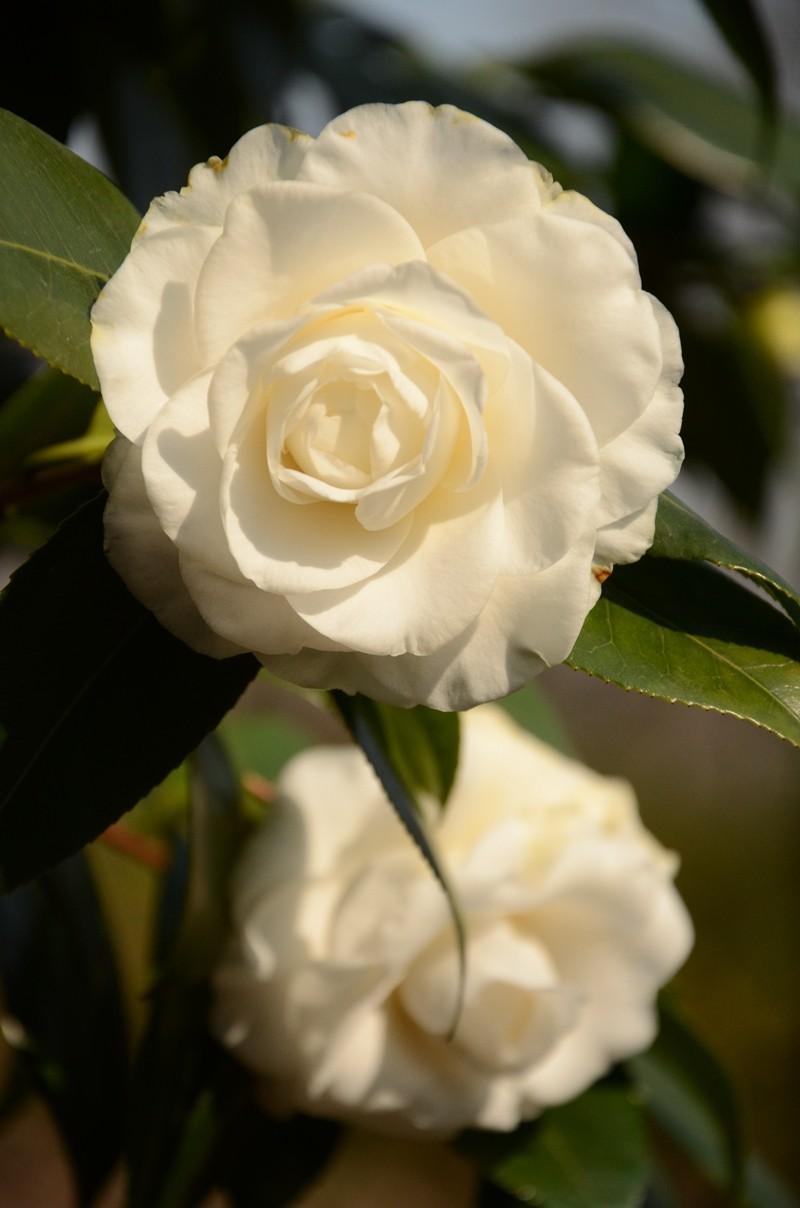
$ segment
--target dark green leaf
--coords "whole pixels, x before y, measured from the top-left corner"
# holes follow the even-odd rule
[[[241,810],[238,780],[218,739],[209,735],[190,759],[190,810],[188,860],[177,858],[166,881],[162,913],[167,912],[168,925],[160,924],[161,973],[152,998],[152,1011],[136,1065],[131,1100],[127,1149],[130,1208],[190,1208],[200,1201],[223,1128],[217,1095],[228,1068],[227,1059],[208,1033],[209,979],[229,931],[228,886],[232,868],[246,831]],[[178,898],[177,927],[169,925]]]
[[[724,1071],[711,1053],[681,1020],[662,1005],[658,1037],[649,1051],[629,1061],[629,1066],[647,1108],[661,1125],[718,1186],[726,1188],[735,1196],[740,1188],[743,1169],[742,1129],[735,1094]]]
[[[459,907],[447,875],[433,844],[418,804],[399,770],[395,765],[385,734],[382,709],[386,708],[358,694],[352,696],[335,690],[331,695],[350,733],[369,761],[398,817],[442,888],[449,906],[458,948],[459,980],[456,1009],[454,1013],[453,1028],[460,1015],[464,989],[465,967],[465,939],[464,926]]]
[[[5,1011],[19,1024],[22,1055],[32,1072],[37,1088],[47,1103],[63,1139],[80,1187],[82,1204],[91,1202],[110,1174],[121,1153],[128,1077],[127,1038],[114,958],[92,877],[83,856],[74,856],[26,887],[0,900],[0,963]]]
[[[0,159],[4,169],[0,180],[0,324],[11,336],[60,369],[96,389],[97,381],[89,345],[89,312],[97,294],[125,257],[139,220],[136,211],[111,182],[68,149],[22,119],[0,109]]]
[[[603,587],[603,595],[592,610],[567,661],[568,665],[620,686],[652,696],[727,713],[752,722],[800,746],[800,637],[788,618],[767,602],[714,567],[646,555],[638,564],[616,568]]]
[[[199,655],[166,632],[149,612],[133,598],[109,566],[102,551],[102,518],[105,498],[101,495],[74,515],[14,576],[0,599],[0,727],[7,733],[0,751],[0,883],[9,890],[82,846],[137,802],[193,749],[231,707],[259,667],[250,655],[219,661]]]
[[[489,1180],[514,1197],[516,1202],[541,1208],[638,1208],[642,1201],[647,1178],[646,1146],[640,1110],[626,1088],[601,1084],[566,1105],[551,1109],[539,1120],[518,1129],[512,1134],[466,1133],[458,1144],[480,1167]]]
[[[685,504],[669,492],[665,492],[659,500],[654,542],[650,552],[652,556],[691,561],[704,561],[744,575],[772,596],[794,622],[800,628],[800,595],[787,583],[764,563],[740,550],[735,544],[717,532]]]
[[[760,15],[752,0],[703,0],[704,6],[731,50],[749,74],[758,93],[765,117],[770,121],[774,120],[776,109],[776,73],[773,53]]]
[[[100,396],[87,386],[54,370],[44,369],[33,375],[0,406],[0,478],[20,470],[29,455],[48,445],[78,437],[85,432]]]

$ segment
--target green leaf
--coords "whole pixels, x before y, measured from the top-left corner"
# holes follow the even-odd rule
[[[659,1035],[650,1049],[627,1063],[646,1107],[659,1123],[717,1185],[726,1189],[734,1196],[738,1195],[743,1175],[743,1148],[741,1123],[735,1094],[726,1074],[716,1059],[687,1026],[661,1004]]]
[[[35,373],[0,405],[0,478],[21,471],[28,456],[49,445],[80,437],[86,431],[100,396],[92,389],[73,378],[46,368]]]
[[[744,575],[774,598],[799,628],[800,626],[800,595],[792,587],[765,564],[740,550],[735,544],[717,532],[685,504],[669,492],[665,492],[659,499],[654,542],[650,552],[651,556],[690,561],[703,561]]]
[[[223,1126],[216,1095],[228,1069],[226,1057],[208,1033],[207,1018],[210,1005],[209,980],[229,932],[228,889],[231,872],[246,832],[237,777],[218,738],[209,735],[190,759],[190,810],[188,860],[176,858],[165,885],[160,932],[162,970],[153,995],[151,1015],[136,1064],[131,1099],[127,1155],[129,1170],[128,1204],[134,1208],[190,1208],[203,1198],[204,1182],[217,1149]],[[176,897],[179,901],[177,924],[168,935]]]
[[[586,42],[531,65],[530,73],[551,94],[599,106],[618,119],[658,156],[694,178],[726,190],[751,184],[762,145],[759,117],[748,99],[729,87],[666,56],[645,51],[637,47],[597,42]],[[774,184],[793,193],[800,189],[800,127],[797,122],[783,117],[776,129],[769,159],[769,179]]]
[[[19,117],[0,109],[0,159],[4,165],[0,183],[0,324],[8,334],[58,368],[94,388],[98,387],[89,344],[90,329],[89,312],[98,292],[126,256],[140,218],[133,207],[107,178],[59,143]]]
[[[647,556],[634,565],[617,567],[603,586],[603,593],[587,619],[567,664],[611,683],[672,702],[681,702],[747,719],[800,747],[800,635],[786,616],[756,594],[710,565]]]
[[[83,856],[74,856],[33,883],[0,900],[0,970],[6,1019],[14,1019],[15,1028],[6,1027],[6,1036],[18,1036],[18,1047],[32,1074],[35,1085],[49,1107],[64,1142],[81,1191],[81,1203],[92,1203],[118,1160],[122,1145],[128,1080],[128,1041],[115,961],[92,876]]]
[[[758,11],[752,0],[702,0],[704,7],[731,50],[751,77],[757,91],[766,120],[773,121],[776,113],[776,73],[772,49]]]
[[[453,1032],[461,1013],[464,989],[466,956],[464,924],[455,894],[430,836],[419,805],[392,756],[384,727],[385,708],[359,694],[352,696],[337,690],[330,694],[346,726],[354,740],[361,748],[373,768],[395,812],[444,892],[450,911],[457,945],[459,968],[459,978],[453,1022]]]
[[[78,849],[128,810],[182,760],[218,722],[258,671],[258,662],[249,655],[218,661],[196,653],[165,631],[152,615],[132,597],[105,559],[102,548],[103,494],[74,514],[14,576],[0,599],[0,729],[6,732],[0,751],[0,884],[8,890]]]
[[[458,714],[441,712],[421,706],[409,709],[403,709],[372,701],[376,723],[380,724],[384,745],[389,756],[407,788],[413,794],[423,792],[435,797],[443,806],[446,802],[457,771],[460,735]]]
[[[599,1084],[568,1104],[547,1111],[539,1120],[521,1127],[511,1134],[466,1133],[459,1141],[459,1148],[476,1161],[489,1180],[514,1197],[516,1202],[541,1208],[639,1208],[645,1191],[648,1168],[644,1131],[639,1108],[626,1088]]]
[[[577,757],[575,746],[570,737],[558,712],[538,683],[530,683],[523,688],[498,702],[517,722],[535,736],[569,757]]]

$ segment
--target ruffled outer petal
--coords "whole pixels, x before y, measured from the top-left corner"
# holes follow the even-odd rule
[[[659,331],[648,296],[642,292],[637,269],[625,247],[604,227],[559,209],[556,202],[527,217],[465,230],[434,245],[428,252],[431,263],[467,291],[486,314],[572,392],[584,409],[602,446],[637,420],[652,397],[662,371],[662,351]]]
[[[532,164],[510,138],[484,121],[446,104],[437,108],[415,101],[395,106],[377,104],[363,105],[337,117],[323,130],[299,168],[299,177],[346,191],[355,190],[375,194],[401,213],[416,231],[426,246],[462,228],[536,210],[554,191],[552,181],[540,166]]]
[[[93,307],[91,346],[104,400],[115,426],[130,440],[140,443],[147,428],[171,394],[203,367],[194,332],[194,291],[199,272],[218,233],[211,228],[178,227],[135,242],[129,255],[102,291]]]
[[[548,665],[562,661],[570,651],[600,589],[590,570],[594,536],[593,529],[559,562],[536,575],[499,578],[480,615],[468,629],[431,655],[388,657],[357,655],[342,657],[308,649],[287,657],[275,656],[261,660],[278,676],[306,686],[337,688],[350,692],[360,692],[391,704],[409,706],[424,702],[435,709],[454,711],[471,708],[474,704],[503,697],[521,686]]]
[[[243,647],[230,642],[208,627],[192,601],[180,575],[177,551],[161,527],[149,503],[141,467],[141,449],[118,435],[106,455],[103,468],[104,480],[111,494],[104,514],[106,554],[111,564],[135,596],[152,611],[164,627],[194,649],[217,659],[242,653]]]
[[[289,127],[273,124],[266,124],[250,130],[237,141],[225,159],[214,157],[193,167],[186,186],[179,192],[169,192],[153,200],[137,233],[137,240],[177,225],[222,227],[228,204],[239,194],[269,181],[294,179],[306,153],[314,141],[311,137]]]

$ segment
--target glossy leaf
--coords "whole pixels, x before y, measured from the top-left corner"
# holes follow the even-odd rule
[[[72,857],[35,882],[0,900],[0,960],[5,1014],[15,1020],[15,1028],[6,1027],[7,1036],[18,1036],[21,1059],[26,1062],[60,1132],[81,1191],[81,1203],[91,1203],[117,1163],[122,1145],[128,1078],[128,1041],[114,957],[92,876],[83,856]]]
[[[165,777],[221,719],[259,669],[251,655],[218,661],[196,653],[165,631],[131,595],[107,563],[102,550],[102,494],[65,522],[53,538],[18,569],[0,600],[0,728],[6,732],[0,748],[0,883],[8,890],[71,853],[107,827]]]
[[[488,1179],[513,1197],[513,1202],[543,1208],[639,1208],[646,1187],[648,1163],[641,1112],[626,1088],[610,1085],[598,1085],[571,1102],[548,1111],[538,1121],[524,1125],[511,1134],[468,1133],[460,1140],[459,1147],[478,1164]]]
[[[446,872],[436,851],[418,803],[393,758],[384,727],[382,707],[360,694],[351,696],[339,691],[333,691],[331,695],[338,710],[353,739],[361,748],[376,774],[395,812],[440,885],[449,905],[457,945],[459,966],[459,982],[456,1007],[452,1027],[456,1025],[461,1011],[464,989],[466,956],[464,926],[457,900]]]
[[[768,120],[774,120],[776,105],[776,71],[772,50],[761,17],[753,0],[703,0],[704,6],[731,50],[749,74],[758,93],[765,116]]]
[[[139,220],[135,209],[107,178],[54,139],[8,111],[0,109],[0,158],[4,167],[0,182],[0,324],[8,334],[56,367],[94,388],[98,387],[89,344],[89,311],[99,291],[126,255]]]
[[[685,504],[670,492],[665,492],[659,500],[654,543],[650,552],[652,556],[691,561],[703,561],[744,575],[774,598],[796,625],[800,628],[800,594],[764,563],[741,550],[733,543],[715,530]]]
[[[723,1187],[735,1196],[740,1188],[743,1170],[743,1147],[742,1130],[736,1098],[727,1076],[713,1055],[677,1016],[662,1007],[657,1039],[647,1052],[632,1059],[628,1064],[646,1107],[660,1124],[718,1186]]]
[[[786,616],[767,602],[714,567],[703,564],[647,556],[632,566],[617,567],[604,585],[603,594],[588,617],[568,660],[568,665],[625,688],[669,701],[700,706],[749,720],[800,747],[800,635]]]
[[[48,445],[80,437],[86,430],[99,400],[98,394],[89,387],[55,370],[45,368],[34,374],[0,405],[0,478],[21,471],[28,456]]]

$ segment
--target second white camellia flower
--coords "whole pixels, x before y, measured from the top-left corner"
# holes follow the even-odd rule
[[[303,684],[357,691],[391,702],[458,710],[505,694],[569,652],[600,589],[591,567],[636,560],[651,544],[657,495],[674,480],[681,462],[681,356],[675,325],[663,307],[642,289],[633,248],[618,223],[577,193],[563,191],[502,132],[456,108],[366,105],[332,121],[316,140],[274,124],[255,129],[238,141],[228,159],[194,167],[187,188],[154,200],[125,260],[94,306],[92,347],[105,401],[119,434],[105,462],[107,554],[130,588],[178,637],[216,658],[251,650],[277,673]]]
[[[280,797],[241,863],[233,888],[234,938],[217,976],[216,1030],[241,1060],[266,1078],[264,1096],[272,1105],[358,1121],[375,1130],[448,1134],[468,1126],[504,1130],[582,1092],[615,1062],[647,1048],[656,1031],[655,994],[683,962],[692,944],[692,926],[672,882],[677,862],[641,827],[632,788],[563,757],[521,730],[497,707],[487,706],[464,715],[461,756],[455,787],[434,835],[465,919],[467,972],[463,1010],[450,1040],[459,976],[452,928],[444,895],[393,813],[362,753],[354,747],[314,748],[294,758],[281,776]]]

